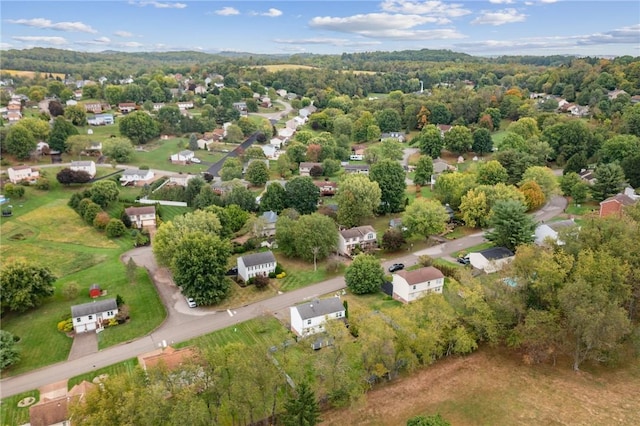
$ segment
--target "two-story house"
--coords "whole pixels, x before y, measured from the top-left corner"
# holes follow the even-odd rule
[[[131,112],[136,110],[136,104],[134,103],[120,103],[118,106],[119,111],[124,114],[127,114]]]
[[[154,175],[153,171],[149,170],[135,169],[128,169],[123,172],[123,175],[119,178],[123,186],[125,186],[129,184],[138,185],[145,183],[149,183],[153,179]]]
[[[263,227],[261,233],[263,236],[270,237],[275,235],[276,231],[276,223],[278,218],[278,214],[273,211],[266,211],[260,216],[263,221]]]
[[[377,248],[377,235],[375,229],[371,226],[368,225],[364,226],[356,227],[340,231],[338,241],[338,250],[339,254],[350,257],[355,247],[359,247],[363,251],[368,251]]]
[[[359,174],[364,174],[368,175],[369,173],[369,165],[363,164],[347,164],[343,166],[343,169],[346,174],[358,173]]]
[[[430,266],[414,270],[401,270],[393,274],[393,298],[404,303],[408,303],[421,298],[430,293],[442,293],[444,282],[444,274],[435,267]]]
[[[296,306],[290,308],[290,312],[291,330],[299,336],[303,337],[324,331],[324,325],[327,321],[336,319],[341,320],[345,320],[345,308],[339,297],[326,298],[328,299],[315,300]]]
[[[75,305],[71,307],[71,313],[74,329],[76,333],[91,331],[103,328],[103,321],[107,321],[116,317],[118,309],[115,297],[114,298],[104,300],[91,302],[79,305]]]
[[[89,174],[90,178],[94,178],[96,174],[96,165],[94,161],[72,161],[69,168],[73,171],[83,171]]]
[[[31,183],[36,182],[39,177],[39,170],[30,166],[24,165],[26,166],[19,166],[11,167],[7,169],[9,179],[11,183],[16,184],[22,181],[27,181]]]
[[[322,163],[312,162],[301,162],[299,165],[299,175],[302,176],[310,176],[310,170],[315,166],[322,167]]]
[[[400,132],[389,132],[387,133],[382,133],[380,137],[380,140],[391,139],[395,140],[399,142],[405,142],[406,139],[404,134]]]
[[[193,151],[189,150],[184,150],[170,156],[171,163],[173,164],[179,164],[184,165],[191,161],[194,158],[195,154]]]
[[[125,209],[125,213],[129,218],[131,222],[132,226],[137,228],[154,227],[156,226],[156,213],[155,206],[145,206],[141,207],[130,207]]]
[[[267,251],[248,255],[240,257],[237,260],[238,276],[245,282],[256,276],[268,276],[271,272],[275,272],[276,266],[276,259],[271,251]]]

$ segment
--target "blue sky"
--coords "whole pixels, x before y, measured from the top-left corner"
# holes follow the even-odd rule
[[[258,53],[340,53],[345,52],[416,49],[449,49],[474,55],[528,54],[533,55],[567,54],[584,55],[640,55],[640,2],[636,0],[625,1],[519,0],[454,1],[420,0],[340,1],[308,0],[284,1],[166,1],[136,0],[114,1],[55,1],[3,0],[0,4],[1,28],[0,48],[52,47],[84,51],[116,50],[133,52],[142,51],[195,50],[214,53],[225,50]]]

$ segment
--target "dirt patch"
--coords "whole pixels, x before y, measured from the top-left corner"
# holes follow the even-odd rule
[[[323,425],[346,424],[371,425],[405,425],[407,419],[415,415],[439,413],[454,425],[490,424],[495,425],[561,424],[581,425],[604,424],[640,424],[640,399],[635,397],[640,393],[640,361],[626,368],[603,370],[592,373],[587,372],[575,373],[565,366],[525,366],[514,356],[506,355],[496,350],[484,349],[468,357],[446,359],[433,366],[369,392],[363,404],[349,410],[335,410],[323,413]]]

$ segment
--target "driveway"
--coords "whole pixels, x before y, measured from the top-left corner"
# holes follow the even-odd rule
[[[226,155],[221,159],[217,162],[212,164],[208,169],[207,172],[213,176],[217,176],[225,161],[229,158],[238,157],[241,152],[243,152],[252,145],[256,141],[258,133],[256,132],[247,138],[242,144]]]
[[[93,332],[87,332],[83,333],[78,333],[74,335],[72,347],[69,354],[68,359],[69,361],[84,357],[98,352],[98,337],[97,333]]]
[[[290,103],[281,100],[277,100],[274,102],[284,106],[284,110],[278,112],[270,113],[250,113],[250,115],[258,116],[266,118],[270,120],[279,120],[283,117],[289,114],[293,109]]]

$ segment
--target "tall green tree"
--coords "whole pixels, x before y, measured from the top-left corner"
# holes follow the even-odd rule
[[[64,117],[69,120],[70,120],[73,125],[77,126],[81,126],[86,125],[87,121],[86,113],[84,107],[77,105],[73,105],[67,107],[64,112]]]
[[[316,425],[321,421],[320,416],[320,409],[315,394],[305,381],[297,387],[296,392],[289,400],[285,402],[285,413],[282,420],[285,426],[312,426]]]
[[[264,161],[252,161],[247,168],[246,175],[246,179],[254,186],[261,186],[265,185],[269,178],[269,169]]]
[[[320,189],[315,185],[310,177],[295,177],[286,183],[285,188],[287,196],[287,207],[293,208],[302,215],[309,214],[316,211],[318,202],[320,195]]]
[[[406,185],[405,178],[406,176],[404,168],[397,161],[384,159],[371,166],[369,176],[372,181],[378,183],[381,191],[380,206],[379,210],[385,213],[393,213],[402,211],[404,203]]]
[[[53,295],[55,290],[53,285],[57,278],[51,272],[48,268],[35,265],[23,260],[16,260],[8,262],[4,262],[0,270],[0,308],[3,310],[7,309],[11,311],[23,312],[27,310],[38,306],[42,303],[44,299]]]
[[[101,180],[94,183],[90,188],[91,198],[92,201],[102,207],[106,207],[112,202],[118,199],[119,194],[119,190],[118,186],[114,181],[108,180]]]
[[[18,349],[16,346],[16,341],[13,335],[9,332],[4,330],[0,330],[0,371],[8,367],[13,364],[17,363],[20,359],[20,354]]]
[[[407,227],[409,233],[415,235],[420,235],[428,238],[429,236],[441,233],[445,230],[447,221],[449,220],[449,216],[443,205],[436,201],[420,198],[417,199],[407,207],[402,217],[403,226]]]
[[[601,201],[622,191],[626,183],[624,172],[621,166],[616,163],[609,163],[598,166],[594,173],[595,182],[592,186],[592,195],[596,201]]]
[[[532,242],[535,228],[535,223],[531,217],[526,214],[527,208],[522,202],[514,200],[502,200],[495,203],[492,209],[492,216],[489,224],[494,228],[486,234],[486,238],[494,243],[498,246],[503,246],[513,251],[517,246]]]
[[[426,155],[421,155],[418,160],[415,170],[415,174],[413,180],[416,185],[422,186],[431,182],[431,177],[433,173],[433,162],[432,158]]]
[[[273,211],[279,213],[286,208],[287,205],[286,192],[283,186],[279,182],[275,182],[267,186],[266,191],[264,192],[260,201],[260,211]]]
[[[493,142],[490,131],[484,128],[477,128],[473,133],[472,138],[473,136],[472,149],[473,151],[481,156],[486,153],[490,153],[493,148]]]
[[[444,141],[440,131],[435,125],[431,124],[423,127],[419,135],[412,140],[412,143],[420,148],[422,154],[428,155],[434,158],[439,158],[444,145]]]
[[[385,133],[388,132],[396,132],[401,130],[402,120],[400,115],[397,110],[390,108],[386,108],[375,114],[375,118],[381,132]]]
[[[555,193],[558,187],[558,179],[552,170],[547,167],[533,166],[526,169],[522,177],[521,184],[528,181],[534,181],[539,185],[543,192],[546,199],[550,199]]]
[[[185,296],[191,297],[200,305],[207,305],[219,303],[226,298],[231,284],[225,275],[228,259],[231,252],[229,241],[222,240],[216,235],[199,231],[186,233],[175,247],[171,267],[176,284],[181,287]]]
[[[63,117],[56,117],[54,123],[53,128],[49,137],[49,145],[50,149],[55,150],[62,152],[66,152],[66,141],[69,136],[78,134],[78,130],[68,121]]]
[[[2,144],[5,151],[13,155],[20,160],[24,160],[29,158],[30,154],[37,147],[37,142],[33,134],[26,128],[22,126],[12,126],[6,137],[6,139]]]
[[[338,206],[338,222],[342,225],[348,228],[361,225],[365,219],[373,216],[375,211],[380,204],[381,195],[381,191],[378,183],[371,181],[368,176],[360,174],[351,174],[346,176],[339,182],[336,198]]]
[[[476,185],[475,179],[475,175],[470,173],[444,173],[439,176],[434,186],[434,194],[437,199],[444,204],[449,204],[452,209],[457,210],[460,205],[462,197],[468,190]]]
[[[506,183],[509,178],[508,174],[506,170],[497,160],[492,160],[485,163],[482,163],[478,165],[476,176],[477,183],[481,185],[494,185],[500,183]]]
[[[345,272],[345,278],[346,284],[350,291],[356,294],[361,294],[374,293],[379,291],[385,279],[385,273],[378,259],[374,256],[369,254],[361,253],[356,256]]]
[[[130,140],[125,138],[117,137],[115,138],[110,138],[103,142],[103,153],[111,159],[119,164],[128,163],[133,159],[135,152]]]
[[[228,157],[223,164],[219,172],[222,181],[230,181],[234,179],[238,179],[242,178],[242,164],[238,158],[234,157]]]
[[[119,129],[121,134],[127,137],[136,144],[144,144],[159,135],[160,131],[158,124],[148,113],[141,111],[136,111],[126,115],[119,120]]]
[[[450,151],[454,153],[459,154],[465,153],[472,147],[473,139],[471,131],[467,127],[463,126],[453,126],[449,131],[445,133],[444,138],[444,144],[446,148]]]

